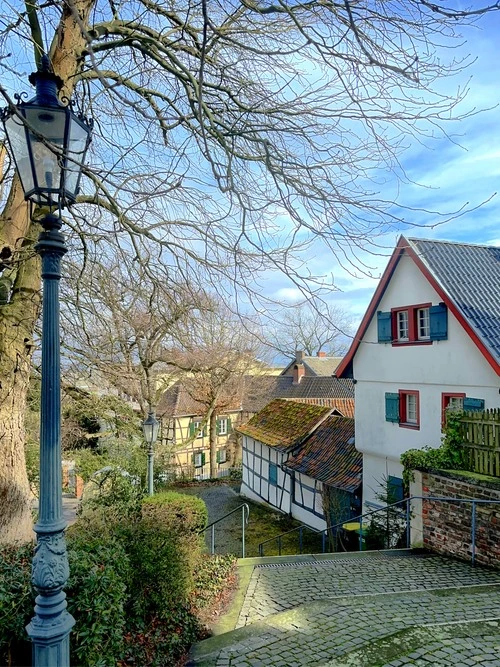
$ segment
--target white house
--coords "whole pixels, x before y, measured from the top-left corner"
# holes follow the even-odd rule
[[[291,515],[306,524],[318,529],[324,529],[327,525],[323,508],[323,485],[331,485],[348,493],[348,513],[340,519],[348,518],[351,504],[350,495],[361,485],[361,459],[354,447],[354,419],[331,415],[335,411],[327,407],[276,398],[250,419],[248,423],[239,426],[238,431],[242,434],[243,468],[241,494],[255,501],[267,504],[278,510]]]
[[[387,482],[397,494],[402,493],[400,455],[407,450],[428,445],[435,447],[441,445],[442,427],[447,409],[480,409],[498,407],[500,403],[500,248],[401,237],[376,290],[349,351],[335,373],[340,378],[353,377],[355,384],[355,414],[356,448],[363,453],[363,500],[366,505],[381,504],[377,496]]]

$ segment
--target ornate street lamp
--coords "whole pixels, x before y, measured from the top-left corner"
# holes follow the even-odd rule
[[[157,440],[159,431],[160,423],[156,418],[155,411],[150,409],[147,419],[143,421],[142,427],[144,436],[148,449],[148,493],[150,496],[154,496],[153,475],[153,458],[154,454],[153,447]]]
[[[20,95],[16,95],[17,105],[3,110],[1,116],[5,131],[23,188],[26,199],[49,211],[41,221],[43,230],[35,247],[42,260],[43,297],[41,417],[40,438],[40,491],[38,520],[34,528],[37,535],[37,544],[33,561],[32,582],[38,593],[35,606],[35,615],[27,627],[27,631],[33,643],[33,662],[35,666],[60,667],[69,665],[69,634],[75,621],[67,611],[66,595],[63,590],[69,576],[69,568],[64,533],[66,523],[63,517],[60,427],[60,357],[59,298],[60,262],[67,250],[61,231],[61,210],[75,202],[86,152],[89,145],[92,123],[74,113],[70,104],[65,106],[58,101],[58,94],[63,82],[51,72],[48,58],[44,55],[41,69],[28,78],[36,87],[36,96],[27,102]]]

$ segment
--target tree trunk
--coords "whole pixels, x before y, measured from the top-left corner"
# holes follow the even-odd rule
[[[30,489],[26,471],[24,450],[25,434],[24,422],[30,378],[33,330],[38,314],[40,273],[38,257],[32,255],[30,259],[22,259],[16,274],[10,301],[0,307],[0,509],[0,543],[28,542],[33,539]],[[23,241],[23,245],[31,246],[32,242],[30,236],[36,236],[38,231],[34,223],[27,231],[27,238]]]
[[[217,415],[215,410],[213,410],[210,415],[209,424],[209,436],[210,458],[210,478],[217,478],[217,462],[216,458],[217,448]]]
[[[29,542],[32,538],[31,495],[26,471],[24,450],[25,436],[24,423],[29,385],[34,327],[39,313],[40,297],[40,265],[38,257],[33,255],[33,244],[38,236],[38,224],[31,222],[27,206],[18,177],[14,176],[10,192],[0,218],[0,245],[1,257],[9,259],[0,268],[0,273],[12,282],[12,292],[0,303],[0,543]],[[66,82],[62,93],[69,96],[72,91],[82,52],[86,46],[86,39],[81,30],[81,24],[86,25],[95,0],[77,0],[72,3],[64,3],[63,13],[51,47],[51,57],[54,71]],[[75,10],[80,14],[80,20],[75,17]]]

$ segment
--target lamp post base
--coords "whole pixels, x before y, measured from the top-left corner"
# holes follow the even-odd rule
[[[69,638],[71,630],[75,623],[74,619],[66,610],[66,595],[62,590],[51,596],[37,596],[35,610],[36,615],[26,628],[33,645],[32,649],[33,665],[40,667],[70,667],[70,647]]]

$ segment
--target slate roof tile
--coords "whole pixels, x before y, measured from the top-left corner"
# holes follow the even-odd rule
[[[433,241],[422,239],[411,238],[407,240],[423,262],[445,290],[450,298],[462,312],[476,332],[496,358],[500,359],[500,248],[491,246],[467,244],[443,241]]]

